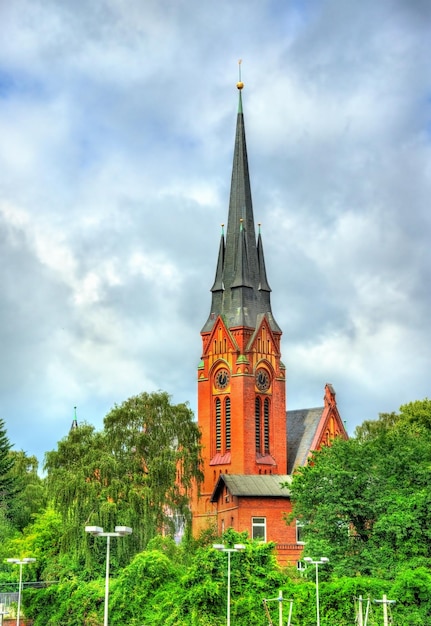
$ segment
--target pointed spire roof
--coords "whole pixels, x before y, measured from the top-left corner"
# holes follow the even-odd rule
[[[223,279],[223,271],[225,252],[224,228],[224,224],[222,224],[222,230],[219,251],[216,274],[213,286],[211,289],[212,292],[222,291],[224,290]]]
[[[265,262],[264,257],[262,239],[260,229],[260,223],[259,228],[257,246],[258,261],[259,271],[259,289],[262,291],[271,292],[271,289],[268,283],[266,272]]]
[[[267,314],[273,331],[282,332],[272,316],[270,301],[270,288],[267,281],[261,236],[256,240],[246,141],[242,97],[243,84],[240,80],[237,84],[239,96],[228,218],[226,241],[223,232],[220,246],[215,280],[211,291],[213,292],[211,312],[202,332],[210,331],[217,317],[220,314],[229,328],[244,326],[255,328],[258,315]]]
[[[72,422],[71,428],[70,429],[71,431],[77,429],[78,427],[78,425],[76,413],[76,409],[77,407],[75,405],[74,410],[74,418]]]

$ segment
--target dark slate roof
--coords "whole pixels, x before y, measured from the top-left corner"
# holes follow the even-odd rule
[[[226,239],[222,232],[215,278],[212,290],[212,301],[210,315],[201,332],[210,332],[220,314],[228,328],[244,326],[256,329],[256,318],[262,314],[267,316],[270,327],[275,332],[281,332],[271,312],[270,289],[267,279],[261,235],[256,239],[248,162],[241,91],[240,90],[235,141]]]
[[[279,497],[286,498],[290,497],[290,490],[287,488],[282,488],[280,484],[286,482],[291,483],[291,476],[287,475],[277,475],[273,474],[261,475],[243,475],[221,474],[214,489],[211,499],[212,503],[216,501],[223,486],[225,485],[233,496],[252,497]]]
[[[296,467],[305,465],[311,448],[312,443],[323,413],[324,407],[293,410],[287,411],[287,430],[288,452],[288,471],[290,475]]]

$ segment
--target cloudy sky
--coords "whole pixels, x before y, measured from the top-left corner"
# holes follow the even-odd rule
[[[200,331],[209,313],[221,224],[226,221],[236,119],[238,59],[242,58],[243,97],[255,220],[261,223],[274,314],[283,331],[283,357],[288,373],[288,408],[321,406],[325,382],[332,383],[349,433],[364,420],[398,409],[401,404],[430,396],[431,346],[431,69],[431,4],[426,0],[216,0],[15,0],[0,3],[0,413],[13,446],[42,458],[68,432],[77,406],[77,417],[100,428],[109,409],[138,392],[162,389],[196,409],[196,368],[201,355]]]

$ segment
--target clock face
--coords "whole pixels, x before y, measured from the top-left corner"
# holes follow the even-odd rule
[[[228,385],[229,383],[230,377],[229,373],[227,369],[222,369],[217,372],[217,373],[215,377],[215,387],[221,390],[225,389]]]
[[[265,369],[260,368],[256,372],[256,384],[257,388],[261,391],[265,391],[269,389],[270,383],[270,377],[268,373]]]

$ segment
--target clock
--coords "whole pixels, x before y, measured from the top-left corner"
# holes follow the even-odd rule
[[[256,371],[256,375],[255,379],[257,388],[261,391],[267,391],[270,385],[270,377],[268,373],[265,369],[260,368]]]
[[[230,376],[228,370],[226,369],[220,369],[217,373],[215,377],[215,385],[217,389],[224,390],[228,385],[230,380]]]

